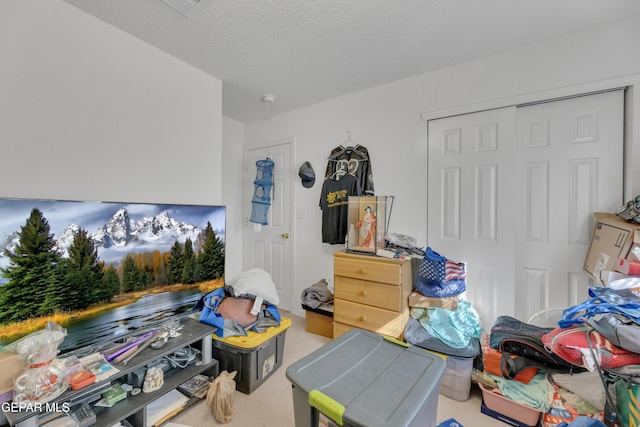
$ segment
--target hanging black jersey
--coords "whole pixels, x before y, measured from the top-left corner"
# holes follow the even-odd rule
[[[375,195],[372,173],[371,163],[368,151],[364,146],[356,144],[355,146],[345,147],[341,145],[333,149],[329,157],[325,175],[325,179],[339,179],[348,174],[358,177],[361,195],[370,196]]]

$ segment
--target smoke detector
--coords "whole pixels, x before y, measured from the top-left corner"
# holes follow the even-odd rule
[[[190,16],[203,8],[205,4],[210,3],[210,0],[161,0],[170,6],[174,9],[186,16]]]

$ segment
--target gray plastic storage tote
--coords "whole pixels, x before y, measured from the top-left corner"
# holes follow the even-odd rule
[[[442,358],[424,350],[362,329],[353,329],[289,366],[285,374],[292,384],[296,427],[317,427],[320,417],[325,416],[339,425],[357,427],[435,427],[439,386],[446,364]]]

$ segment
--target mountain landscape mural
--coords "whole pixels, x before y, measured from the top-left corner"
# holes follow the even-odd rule
[[[164,252],[170,249],[175,241],[184,243],[188,237],[195,242],[199,233],[210,223],[219,238],[225,241],[225,207],[219,206],[145,204],[131,204],[119,203],[34,200],[20,199],[0,199],[0,268],[7,267],[8,261],[4,250],[14,251],[18,242],[20,229],[24,224],[33,208],[38,208],[49,223],[58,250],[65,258],[72,242],[81,227],[86,230],[98,250],[98,254],[101,260],[108,264],[118,265],[128,252],[150,252],[156,250]],[[0,277],[0,285],[7,280]]]
[[[127,332],[189,309],[200,296],[199,287],[203,284],[218,286],[224,278],[226,207],[219,205],[190,205],[68,201],[0,198],[0,348],[13,340],[8,331],[23,331],[23,325],[31,319],[62,315],[69,319],[66,346],[70,348]]]

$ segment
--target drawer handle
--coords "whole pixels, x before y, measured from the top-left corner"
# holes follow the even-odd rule
[[[367,272],[366,268],[362,268],[361,270],[361,274],[366,274]]]
[[[363,296],[367,296],[367,291],[362,291],[361,294]]]
[[[367,317],[364,315],[360,317],[360,319],[362,322],[366,322],[367,321]]]

